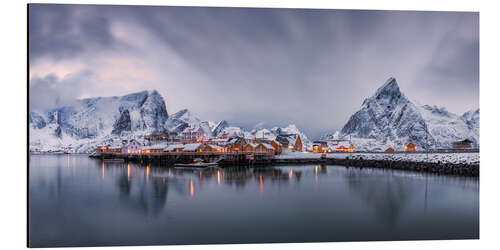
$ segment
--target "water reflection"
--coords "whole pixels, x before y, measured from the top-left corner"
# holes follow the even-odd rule
[[[194,195],[194,187],[192,179],[190,179],[189,188],[190,186],[190,196],[193,197]]]
[[[374,209],[379,218],[381,218],[383,222],[393,226],[397,221],[403,207],[406,206],[410,196],[414,195],[416,190],[410,186],[404,178],[396,178],[390,174],[374,178],[373,173],[354,168],[347,169],[346,176],[345,176],[348,184],[349,190],[353,195],[357,196],[366,204]]]
[[[394,239],[425,239],[467,237],[471,238],[478,236],[478,206],[479,202],[478,179],[430,175],[408,172],[350,168],[322,165],[300,166],[281,166],[258,168],[240,168],[178,169],[167,166],[106,162],[75,156],[42,156],[30,158],[30,228],[33,232],[34,242],[47,243],[59,242],[63,245],[79,245],[70,242],[99,243],[108,238],[110,244],[132,244],[147,243],[151,244],[245,242],[282,242],[340,240]],[[105,239],[96,232],[108,235]]]

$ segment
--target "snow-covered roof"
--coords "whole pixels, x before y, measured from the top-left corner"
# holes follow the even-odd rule
[[[196,149],[197,149],[203,144],[199,143],[192,143],[190,144],[185,144],[183,148],[183,151],[196,151]]]
[[[166,142],[161,142],[163,143],[159,143],[151,145],[144,146],[143,149],[162,149],[167,147],[170,145]]]
[[[213,149],[223,149],[223,147],[216,145],[209,144],[211,145],[207,145],[207,146],[212,148]]]
[[[179,144],[175,144],[167,146],[164,150],[167,151],[172,151],[176,149],[183,149],[185,145]]]
[[[260,143],[257,145],[262,145],[267,149],[274,150],[274,147],[271,145],[267,143]]]
[[[221,143],[225,143],[229,142],[230,139],[228,138],[218,138],[220,139],[215,139],[211,140],[212,142]]]

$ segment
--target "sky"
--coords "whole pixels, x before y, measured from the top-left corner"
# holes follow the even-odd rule
[[[226,8],[145,6],[63,5],[29,4],[29,71],[30,109],[43,110],[61,106],[79,98],[106,96],[118,96],[138,91],[155,89],[164,97],[169,115],[185,107],[204,120],[218,121],[224,119],[233,125],[251,128],[258,123],[267,127],[295,124],[311,138],[340,130],[352,114],[359,110],[364,99],[372,95],[390,77],[396,78],[401,90],[406,96],[423,104],[442,106],[458,115],[479,107],[479,14],[474,12],[361,11],[356,10]]]

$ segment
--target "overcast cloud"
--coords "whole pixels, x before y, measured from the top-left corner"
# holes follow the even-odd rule
[[[77,98],[121,95],[146,89],[157,89],[166,100],[168,112],[173,113],[182,108],[188,108],[203,119],[214,120],[226,119],[231,123],[249,128],[262,121],[268,126],[295,124],[312,138],[341,128],[351,114],[359,109],[364,98],[368,97],[391,76],[396,77],[403,92],[410,98],[426,104],[445,106],[448,110],[459,114],[479,107],[479,13],[440,12],[374,11],[218,8],[58,5],[35,4],[29,6],[30,108],[44,109],[63,104]]]

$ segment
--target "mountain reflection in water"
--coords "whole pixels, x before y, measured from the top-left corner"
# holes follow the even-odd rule
[[[469,178],[363,168],[348,168],[341,166],[310,165],[306,166],[280,166],[260,168],[237,168],[179,169],[164,166],[144,165],[129,163],[109,163],[91,159],[84,155],[32,155],[30,159],[30,210],[30,246],[64,246],[227,243],[378,240],[479,238],[479,182],[477,178]]]

